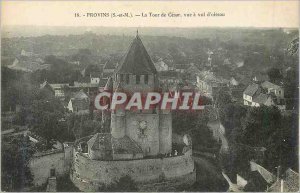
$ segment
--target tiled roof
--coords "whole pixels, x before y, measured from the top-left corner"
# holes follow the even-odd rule
[[[256,80],[262,82],[260,81],[265,81],[269,80],[269,76],[267,74],[263,74],[260,73],[256,74],[253,78],[253,79],[256,78]]]
[[[263,82],[261,85],[263,88],[270,88],[277,89],[281,89],[281,87],[268,81]]]
[[[269,97],[269,95],[261,93],[259,95],[253,98],[253,102],[255,102],[261,104],[265,104],[266,100],[267,101]]]
[[[111,142],[112,144],[113,153],[122,154],[128,154],[126,153],[132,154],[143,153],[142,149],[141,149],[137,143],[132,140],[127,136],[125,136],[123,137],[118,139],[114,138],[113,137]]]
[[[83,90],[78,91],[80,92],[75,93],[74,98],[75,99],[87,99],[88,97],[83,91]]]
[[[115,63],[111,60],[110,60],[106,62],[103,68],[104,69],[115,69],[117,65],[117,63]]]
[[[136,37],[131,44],[127,53],[120,65],[118,66],[116,71],[117,73],[138,74],[156,74],[157,72],[155,67],[143,44],[141,40],[138,35]]]
[[[84,110],[88,110],[89,108],[89,106],[90,104],[88,99],[77,99],[71,98],[73,99],[70,99],[72,103],[73,109],[75,109],[79,111]]]
[[[94,150],[101,150],[99,149],[111,150],[111,134],[96,133],[87,143],[90,148]]]
[[[186,69],[190,67],[190,65],[186,64],[176,64],[173,66],[177,69]]]
[[[139,145],[128,137],[129,136],[125,136],[121,138],[113,138],[110,133],[96,133],[87,143],[90,148],[94,150],[101,150],[105,149],[106,150],[110,150],[112,149],[114,154],[134,154],[143,153],[143,152]]]
[[[175,71],[161,71],[163,72],[159,72],[159,77],[173,77],[178,78],[179,73]]]
[[[285,173],[283,180],[283,192],[298,192],[299,190],[299,174],[294,171],[290,169],[288,169]],[[281,192],[281,180],[278,180],[270,187],[268,191],[271,192]]]
[[[251,96],[254,96],[257,91],[258,91],[259,87],[259,85],[257,84],[252,84],[248,86],[244,92],[244,94]]]

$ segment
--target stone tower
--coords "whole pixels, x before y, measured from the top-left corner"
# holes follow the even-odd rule
[[[111,133],[113,138],[121,139],[126,136],[136,142],[142,149],[144,156],[170,153],[172,150],[172,120],[170,111],[161,111],[157,108],[147,110],[130,110],[118,109],[111,114]],[[123,60],[117,68],[113,77],[113,91],[120,91],[132,94],[135,92],[139,92],[146,96],[147,92],[158,91],[158,75],[155,67],[140,38],[137,33],[137,35],[133,40]]]

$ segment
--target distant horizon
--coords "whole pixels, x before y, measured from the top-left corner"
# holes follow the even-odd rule
[[[223,32],[228,33],[233,35],[249,31],[262,31],[260,32],[271,30],[286,30],[286,33],[291,33],[295,36],[294,34],[300,30],[298,28],[294,28],[264,27],[202,27],[123,27],[93,26],[45,26],[39,25],[35,26],[31,25],[9,25],[7,26],[2,26],[1,32],[2,38],[25,37],[34,37],[48,35],[59,35],[63,36],[68,35],[82,35],[88,33],[92,33],[98,35],[108,35],[123,36],[133,36],[136,34],[136,30],[138,30],[142,36],[160,36],[179,37],[192,39],[207,38],[217,35],[221,37]]]

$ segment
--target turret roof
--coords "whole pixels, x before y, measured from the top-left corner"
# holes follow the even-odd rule
[[[128,51],[126,55],[123,59],[121,63],[117,68],[116,73],[137,74],[156,74],[157,72],[155,67],[141,40],[138,34],[131,44]]]

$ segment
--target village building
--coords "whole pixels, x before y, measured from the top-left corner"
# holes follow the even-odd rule
[[[114,72],[118,64],[112,61],[112,60],[108,60],[110,61],[107,61],[103,67],[102,73],[101,77],[103,78],[107,78],[111,76]]]
[[[64,100],[65,94],[65,88],[68,87],[69,84],[51,84],[49,85],[53,88],[55,95],[55,97],[60,98],[58,99]]]
[[[55,96],[55,91],[51,85],[46,81],[40,85],[40,90],[50,95],[51,96]]]
[[[71,98],[68,103],[67,108],[69,111],[80,115],[87,114],[89,113],[90,101],[90,100],[87,94],[85,94],[82,90],[76,93],[75,93],[74,97]]]
[[[159,82],[162,84],[172,85],[180,83],[182,81],[181,78],[180,74],[178,72],[174,71],[161,71],[163,72],[159,72]]]
[[[280,110],[285,110],[286,107],[284,97],[284,91],[281,87],[267,81],[266,81],[261,84],[261,85],[254,83],[253,83],[247,87],[243,93],[243,95],[244,105],[258,107],[263,105],[267,106],[271,106],[273,105],[277,106]]]
[[[275,175],[262,166],[253,161],[250,161],[250,172],[246,174],[242,175],[236,174],[236,184],[226,174],[222,172],[222,174],[228,183],[229,187],[228,191],[235,192],[295,192],[299,191],[299,173],[296,172],[289,168],[282,173],[279,165],[277,169],[277,174]]]
[[[183,73],[192,65],[190,64],[174,64],[174,70],[177,72]]]
[[[277,97],[281,99],[285,98],[284,97],[284,91],[283,87],[280,86],[275,84],[268,81],[265,81],[261,84],[262,88],[266,89],[268,94],[273,94]]]
[[[299,190],[299,173],[298,173],[294,171],[290,168],[289,168],[283,173],[282,177],[278,177],[276,181],[266,190],[269,192],[298,192]]]
[[[215,74],[211,71],[203,71],[197,75],[197,86],[200,92],[201,93],[205,96],[210,98],[214,98],[219,89],[226,87],[228,87],[228,83],[229,81],[220,77],[219,78],[215,76]]]
[[[197,81],[197,75],[201,73],[200,69],[194,64],[192,62],[189,67],[186,69],[183,77],[185,81],[187,81],[191,84],[195,85]]]
[[[252,78],[253,81],[257,83],[260,83],[265,81],[269,81],[269,76],[267,74],[257,73],[259,74],[255,74]]]
[[[29,72],[31,73],[40,70],[46,70],[50,68],[52,66],[49,64],[44,64],[42,59],[36,57],[22,56],[18,56],[13,62],[12,64],[7,66],[9,69],[22,71],[25,72]]]
[[[158,72],[167,71],[169,70],[169,67],[161,58],[158,62],[154,63],[155,67]]]

